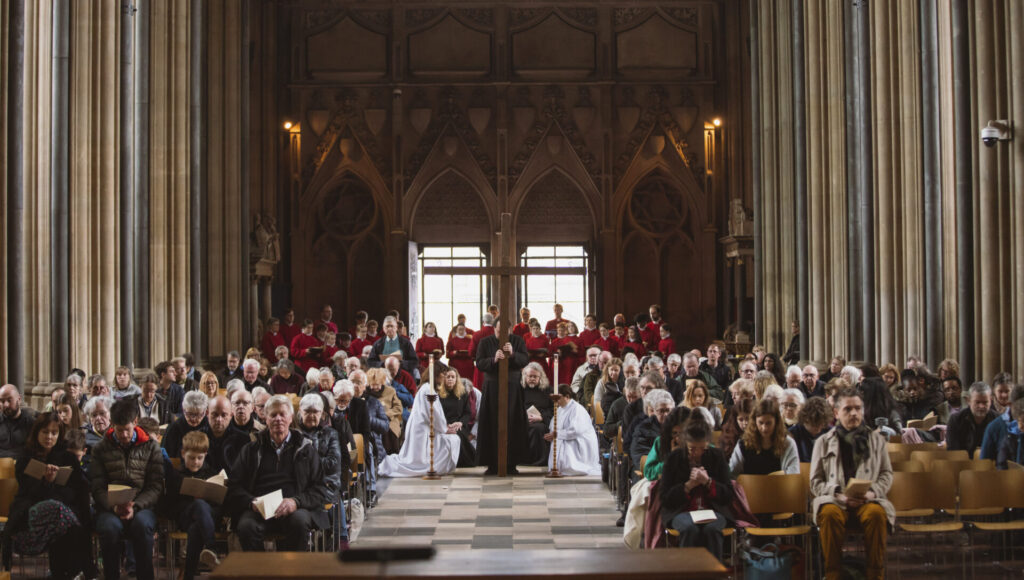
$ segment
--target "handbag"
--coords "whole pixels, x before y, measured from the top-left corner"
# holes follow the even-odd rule
[[[793,577],[793,570],[798,558],[799,550],[792,547],[780,547],[774,544],[767,544],[759,548],[749,547],[744,551],[742,558],[744,565],[744,577],[750,580],[788,580]]]

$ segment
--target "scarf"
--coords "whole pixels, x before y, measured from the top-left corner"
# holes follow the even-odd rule
[[[840,424],[835,425],[841,444],[852,450],[853,467],[855,467],[860,464],[862,460],[868,456],[869,450],[869,437],[872,431],[863,423],[858,427],[851,431],[846,429]],[[854,477],[851,472],[847,477]]]

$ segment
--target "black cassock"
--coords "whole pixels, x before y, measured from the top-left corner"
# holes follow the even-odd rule
[[[477,419],[478,426],[477,465],[485,465],[492,469],[498,469],[498,416],[499,406],[498,399],[500,362],[495,362],[494,357],[499,348],[497,336],[488,336],[481,341],[476,352],[476,366],[484,375],[481,405]],[[510,470],[527,459],[527,420],[521,383],[521,369],[528,364],[529,358],[525,343],[521,337],[510,333],[509,341],[513,348],[513,355],[508,358],[508,461],[507,466]]]
[[[543,436],[548,433],[550,423],[553,417],[553,404],[550,398],[551,389],[542,390],[538,388],[530,388],[524,387],[524,404],[527,409],[532,405],[541,413],[542,421],[528,424],[528,458],[526,462],[531,465],[547,466],[550,446],[549,442],[544,440]]]
[[[470,423],[471,413],[468,393],[464,393],[459,399],[450,393],[447,397],[440,398],[440,402],[447,424],[461,422],[464,426],[457,432],[461,441],[461,448],[457,467],[472,467],[476,465],[475,456],[475,450],[471,443],[470,437],[471,429]]]

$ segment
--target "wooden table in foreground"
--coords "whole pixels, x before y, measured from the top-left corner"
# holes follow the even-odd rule
[[[718,578],[727,576],[727,571],[705,548],[674,548],[644,551],[631,551],[620,549],[528,550],[490,550],[440,551],[433,560],[384,563],[341,563],[333,553],[243,553],[230,553],[210,576],[214,580],[249,578],[290,580],[300,578],[343,578],[359,580],[381,579],[408,580],[415,578],[455,578],[461,580],[503,579],[533,577],[542,578],[602,580],[640,579],[644,580]]]

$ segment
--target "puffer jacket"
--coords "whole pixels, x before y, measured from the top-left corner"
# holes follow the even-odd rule
[[[348,469],[350,465],[350,456],[346,447],[343,452],[339,442],[338,432],[328,424],[319,426],[309,431],[303,426],[299,427],[304,436],[313,441],[316,445],[327,489],[330,499],[330,503],[337,503],[340,499],[340,488],[342,479],[341,472],[343,468]]]
[[[135,439],[128,448],[123,448],[116,440],[112,429],[107,432],[102,439],[91,451],[92,458],[89,467],[89,477],[91,482],[92,494],[98,509],[109,510],[111,506],[107,503],[107,486],[111,484],[127,485],[139,491],[133,502],[135,510],[151,509],[155,507],[164,489],[164,469],[162,452],[158,443],[152,439],[141,428],[135,427]]]

